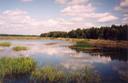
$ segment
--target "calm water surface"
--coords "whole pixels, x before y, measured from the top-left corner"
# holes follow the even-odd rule
[[[6,57],[4,56],[13,57],[20,57],[22,56],[31,57],[37,62],[39,67],[50,65],[66,71],[72,71],[81,69],[87,66],[94,69],[96,72],[100,74],[103,83],[128,83],[128,52],[127,50],[117,51],[110,51],[92,52],[88,53],[88,52],[77,51],[69,48],[68,46],[73,44],[68,42],[60,40],[2,40],[0,42],[7,41],[12,43],[12,46],[10,47],[0,47],[0,57]],[[12,47],[17,46],[17,45],[26,46],[30,49],[26,51],[24,51],[16,52],[12,50]],[[18,80],[23,80],[21,79],[20,79]]]

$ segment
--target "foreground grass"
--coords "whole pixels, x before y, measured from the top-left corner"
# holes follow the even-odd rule
[[[38,82],[39,83],[49,83],[53,82],[51,83],[55,82],[53,83],[63,82],[65,78],[65,73],[61,71],[59,71],[51,67],[45,67],[39,70],[35,70],[37,71],[32,72],[32,79],[37,82],[34,83]]]
[[[17,51],[23,51],[28,50],[28,48],[24,46],[17,46],[12,48],[14,49],[12,50]]]
[[[87,68],[83,69],[82,71],[74,72],[69,72],[67,73],[63,71],[61,71],[49,66],[46,66],[40,69],[36,68],[37,67],[35,61],[33,59],[29,58],[25,57],[27,58],[20,57],[22,58],[9,58],[5,57],[0,59],[0,83],[2,83],[4,79],[8,80],[15,79],[18,77],[23,76],[24,78],[27,74],[29,77],[29,79],[27,79],[31,82],[29,83],[99,83],[100,79],[98,75],[96,75],[96,73]]]
[[[11,44],[10,42],[0,42],[0,46],[4,47],[8,47],[12,45]]]
[[[9,58],[3,57],[5,58],[1,58],[0,61],[0,78],[3,78],[7,76],[18,75],[31,73],[31,70],[32,72],[35,68],[35,61],[34,63],[33,59],[29,58]]]
[[[82,71],[76,72],[70,72],[66,73],[62,71],[56,69],[52,67],[43,67],[42,69],[34,71],[33,73],[32,71],[32,75],[31,77],[35,82],[35,83],[39,82],[37,83],[99,83],[100,81],[100,80],[99,76],[94,73],[94,72],[87,68],[83,69]]]

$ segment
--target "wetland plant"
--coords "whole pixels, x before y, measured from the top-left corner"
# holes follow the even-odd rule
[[[0,42],[0,46],[4,47],[8,47],[12,45],[11,44],[10,42]]]
[[[41,69],[37,70],[33,72],[32,71],[32,76],[31,76],[33,80],[37,81],[35,83],[37,82],[42,83],[58,83],[58,82],[62,83],[64,81],[65,77],[65,73],[62,71],[56,70],[55,68],[51,67],[50,67],[46,66],[48,67],[44,67]]]
[[[17,46],[13,47],[13,50],[16,51],[23,51],[28,50],[28,48],[24,46]]]
[[[13,78],[11,79],[16,78],[21,76],[26,77],[24,76],[29,76],[28,81],[29,79],[30,83],[98,83],[100,82],[100,78],[95,72],[88,68],[85,68],[79,71],[66,72],[62,71],[50,66],[45,66],[42,68],[37,68],[35,61],[32,59],[27,57],[11,58],[10,58],[5,57],[0,59],[0,82],[3,82],[3,79],[8,79]]]
[[[3,57],[5,58],[1,58],[0,61],[0,78],[3,78],[9,76],[16,76],[20,75],[27,74],[31,73],[35,68],[36,64],[33,59],[26,57],[15,58],[11,58]]]
[[[32,72],[31,79],[33,79],[34,83],[38,83],[36,82],[41,83],[98,83],[100,82],[100,78],[97,74],[90,70],[91,69],[85,68],[84,70],[76,72],[75,71],[73,72],[69,72],[67,73],[63,71],[58,70],[52,67],[43,67],[43,68]]]

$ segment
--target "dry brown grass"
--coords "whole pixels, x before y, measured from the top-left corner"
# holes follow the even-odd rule
[[[91,45],[97,47],[102,47],[115,48],[128,48],[128,41],[120,40],[121,41],[117,40],[110,40],[96,39],[84,39],[70,38],[56,38],[58,39],[67,41],[72,42],[86,41],[87,42]]]
[[[91,45],[98,47],[104,47],[117,48],[128,48],[128,41],[119,41],[105,40],[99,40],[101,39],[95,40],[92,39],[88,41]]]
[[[0,36],[0,40],[6,40],[10,39],[14,40],[12,39],[23,40],[37,40],[41,39],[46,40],[48,39],[53,40],[62,40],[70,42],[72,42],[85,41],[94,46],[99,47],[104,47],[119,48],[128,48],[128,41],[120,41],[116,40],[118,41],[108,40],[94,39],[87,39],[73,38],[56,38],[42,37],[20,37],[6,36],[7,37],[3,36]]]

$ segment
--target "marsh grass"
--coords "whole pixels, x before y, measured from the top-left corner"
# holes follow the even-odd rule
[[[75,41],[77,42],[73,45],[69,47],[72,49],[75,49],[77,51],[81,51],[90,52],[95,51],[95,52],[99,51],[99,48],[97,48],[89,43],[90,40],[85,39],[87,40],[83,40]]]
[[[55,82],[53,83],[63,82],[65,77],[65,76],[64,72],[57,70],[55,68],[48,66],[50,67],[46,66],[48,67],[43,67],[42,69],[34,71],[33,73],[32,71],[32,79],[37,81],[41,83],[43,82],[46,83],[44,82],[48,83],[52,83]]]
[[[93,48],[93,46],[88,43],[86,39],[86,41],[84,40],[85,41],[79,41],[75,43],[77,44],[73,45],[80,48]]]
[[[4,79],[8,80],[7,79],[11,80],[9,79],[14,79],[21,76],[26,77],[24,76],[29,76],[28,81],[29,79],[30,83],[99,83],[100,81],[100,77],[95,72],[88,68],[87,67],[79,71],[74,71],[70,72],[72,71],[66,72],[62,71],[50,66],[45,66],[42,68],[35,68],[37,67],[35,61],[32,59],[27,57],[11,58],[10,58],[5,57],[0,59],[0,81],[3,82],[3,78]]]
[[[25,57],[27,58],[19,57],[21,58],[11,58],[3,57],[5,58],[1,58],[0,61],[0,78],[3,78],[9,76],[15,76],[16,74],[16,76],[24,74],[28,74],[32,72],[30,71],[33,71],[35,68],[36,64],[33,59],[29,58]]]
[[[12,48],[14,49],[12,50],[17,51],[23,51],[28,50],[28,48],[24,46],[17,46]]]
[[[8,47],[12,45],[11,44],[10,42],[0,42],[0,46],[4,47]]]
[[[100,81],[100,77],[95,73],[87,68],[84,69],[84,70],[76,72],[71,72],[65,73],[67,72],[60,71],[52,67],[43,67],[42,69],[34,71],[33,73],[32,71],[32,75],[31,77],[35,82],[35,83],[39,82],[37,83],[99,83]]]

